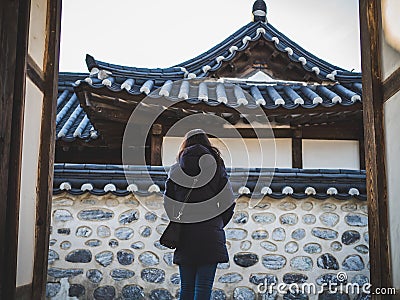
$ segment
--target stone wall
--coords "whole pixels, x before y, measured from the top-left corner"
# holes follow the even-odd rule
[[[162,196],[156,195],[142,198],[132,195],[121,198],[113,195],[95,196],[88,193],[76,197],[66,193],[53,198],[47,291],[48,299],[175,299],[179,293],[179,276],[177,266],[172,264],[173,251],[163,247],[157,242],[166,225],[167,220],[162,208]],[[342,201],[331,198],[324,200],[307,199],[297,200],[290,197],[280,200],[276,200],[266,197],[254,208],[250,208],[248,198],[240,197],[232,220],[226,227],[227,243],[230,255],[230,263],[219,265],[214,284],[213,299],[241,299],[245,300],[260,299],[256,285],[265,281],[282,283],[307,282],[321,284],[330,280],[336,280],[336,274],[341,271],[348,273],[348,282],[362,283],[369,280],[369,266],[367,220],[367,207],[365,202],[354,199]],[[286,295],[283,299],[307,299],[306,295]],[[276,292],[272,295],[264,294],[262,299],[276,299]],[[146,210],[142,203],[152,211]],[[311,300],[317,297],[309,296]]]

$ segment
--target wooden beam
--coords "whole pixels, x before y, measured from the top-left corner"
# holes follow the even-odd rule
[[[16,277],[18,242],[20,191],[21,175],[23,128],[25,103],[26,65],[30,9],[30,0],[20,0],[18,1],[0,1],[0,119],[0,246],[0,299],[16,299]]]
[[[28,54],[27,59],[27,74],[28,76],[37,87],[43,92],[44,92],[45,80],[43,71],[40,68],[36,63],[32,57]]]
[[[303,167],[302,154],[302,131],[301,129],[297,129],[293,131],[292,146],[292,167],[301,169]]]
[[[154,124],[152,125],[151,134],[151,165],[155,165],[158,166],[162,165],[162,152],[161,154],[162,148],[162,143],[163,139],[162,134],[162,125],[160,124]]]
[[[381,16],[381,1],[377,0],[359,0],[361,52],[363,76],[362,82],[363,90],[363,105],[365,152],[367,174],[366,179],[368,202],[369,251],[370,259],[371,284],[374,288],[379,287],[390,287],[392,283],[391,277],[388,213],[388,205],[386,179],[384,131],[383,98],[382,71],[381,34],[382,23]],[[373,299],[381,299],[380,295],[372,295]]]
[[[47,264],[51,218],[52,191],[53,185],[53,173],[56,125],[55,123],[56,115],[56,99],[58,91],[58,75],[60,36],[61,18],[61,0],[47,0],[46,42],[44,64],[44,99],[41,124],[41,138],[38,169],[38,198],[36,209],[35,248],[33,278],[33,290],[32,299],[37,300],[45,298],[45,286],[47,279]]]
[[[399,91],[400,91],[400,67],[395,71],[384,81],[383,86],[383,97],[385,103],[388,100]]]

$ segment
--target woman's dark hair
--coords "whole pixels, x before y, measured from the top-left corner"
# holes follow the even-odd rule
[[[181,156],[185,149],[189,147],[194,145],[199,144],[205,147],[210,150],[210,151],[214,157],[218,165],[222,163],[221,153],[219,149],[211,145],[211,143],[206,132],[201,129],[194,129],[188,132],[187,132],[181,145],[178,154],[177,158],[179,160]]]

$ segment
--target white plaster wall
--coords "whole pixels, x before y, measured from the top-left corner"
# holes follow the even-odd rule
[[[290,168],[292,164],[292,154],[291,139],[254,139],[248,138],[246,139],[227,138],[223,139],[211,139],[212,144],[217,147],[220,151],[227,167],[271,167]],[[178,151],[183,138],[179,137],[165,137],[163,141],[162,155],[163,165],[169,166],[175,162]]]
[[[358,141],[336,140],[303,140],[302,146],[303,148],[303,168],[307,168],[348,169],[360,169],[359,145]]]
[[[36,201],[37,191],[38,162],[39,152],[43,98],[42,92],[27,78],[26,87],[25,116],[24,117],[24,131],[22,155],[21,183],[20,200],[20,211],[18,251],[17,272],[17,286],[28,284],[32,282],[34,254],[35,228]]]
[[[393,286],[398,289],[400,288],[400,249],[399,245],[400,241],[400,220],[399,216],[400,208],[400,200],[399,202],[400,188],[399,182],[400,174],[400,161],[399,157],[400,151],[400,141],[399,137],[400,127],[400,123],[398,118],[400,114],[400,92],[399,92],[387,101],[384,106],[385,122],[386,158],[387,180],[389,207],[390,240],[391,242],[391,253],[393,277]]]
[[[45,51],[46,37],[46,27],[47,5],[48,0],[32,0],[31,5],[30,20],[29,33],[28,52],[29,54],[39,66],[43,69]]]

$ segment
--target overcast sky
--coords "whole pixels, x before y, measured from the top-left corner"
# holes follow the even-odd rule
[[[116,64],[140,67],[169,67],[194,57],[209,49],[252,20],[251,8],[255,0],[203,0],[199,1],[177,0],[152,0],[148,1],[138,0],[64,0],[63,5],[61,43],[60,71],[86,72],[85,53],[93,55],[96,59]],[[337,66],[350,70],[360,71],[360,57],[358,11],[358,0],[266,0],[268,8],[267,19],[272,25],[311,53]]]

